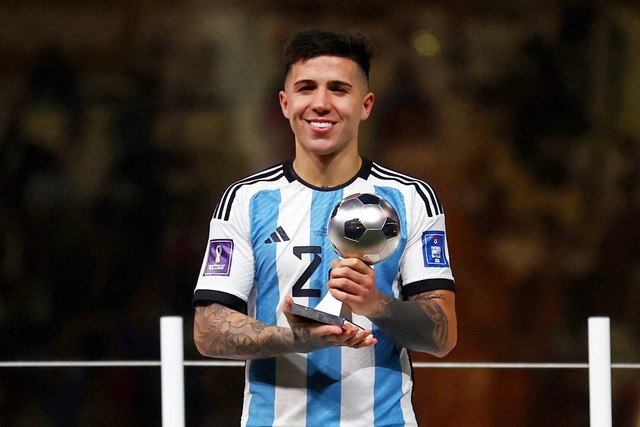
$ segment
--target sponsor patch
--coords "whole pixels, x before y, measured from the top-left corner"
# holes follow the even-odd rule
[[[446,257],[445,244],[445,231],[425,231],[422,236],[422,244],[424,261],[425,267],[450,267]]]
[[[210,240],[207,261],[203,275],[206,276],[229,276],[233,252],[233,240],[224,240]]]

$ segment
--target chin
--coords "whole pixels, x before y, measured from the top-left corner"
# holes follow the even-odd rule
[[[311,154],[318,156],[326,156],[334,154],[340,151],[339,148],[332,144],[311,144],[300,147],[305,151]]]

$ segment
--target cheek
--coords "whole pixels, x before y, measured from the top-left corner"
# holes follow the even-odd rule
[[[346,119],[358,121],[364,113],[362,106],[360,104],[352,103],[347,103],[339,107],[342,116]]]
[[[291,119],[299,116],[302,114],[303,110],[300,105],[294,102],[290,102],[285,106],[287,107],[283,107],[283,114],[284,114],[286,118]]]

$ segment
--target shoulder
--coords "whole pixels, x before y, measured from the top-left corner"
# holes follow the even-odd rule
[[[272,166],[252,174],[229,185],[224,192],[214,212],[214,218],[227,220],[229,218],[230,212],[233,205],[241,198],[250,197],[257,192],[266,189],[276,188],[283,183],[290,182],[288,162],[284,162]]]
[[[376,185],[394,188],[402,193],[406,199],[410,200],[421,206],[424,206],[430,217],[445,213],[444,212],[443,206],[435,190],[427,181],[384,166],[374,161],[369,161],[369,175],[368,179]]]

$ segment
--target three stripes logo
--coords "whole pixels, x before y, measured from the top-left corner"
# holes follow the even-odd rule
[[[275,232],[271,233],[270,237],[265,240],[264,243],[267,244],[275,243],[283,241],[289,241],[290,239],[289,237],[281,226],[278,226]]]

